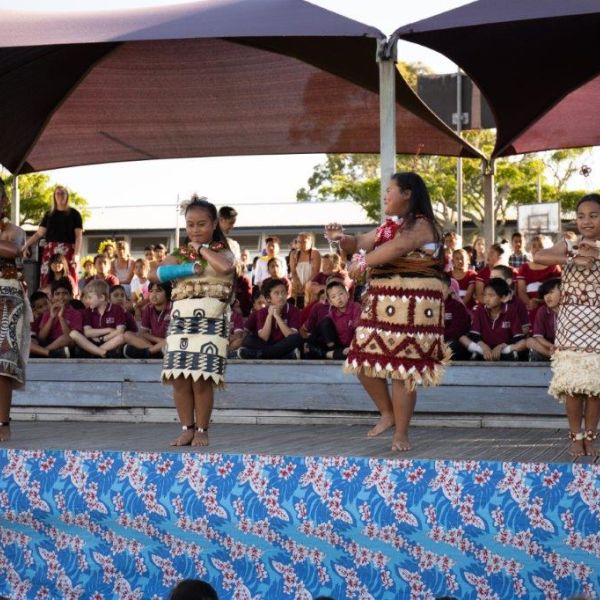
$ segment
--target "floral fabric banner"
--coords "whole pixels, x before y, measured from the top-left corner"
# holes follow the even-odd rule
[[[173,586],[184,577],[209,580],[223,599],[309,599],[322,593],[336,598],[383,599],[454,597],[462,599],[565,598],[576,595],[597,598],[600,591],[600,467],[592,465],[498,463],[470,461],[387,460],[340,457],[303,457],[200,454],[0,450],[0,594],[13,599],[165,599]]]

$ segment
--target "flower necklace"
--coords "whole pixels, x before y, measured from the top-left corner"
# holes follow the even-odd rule
[[[207,262],[201,255],[200,252],[202,248],[207,248],[215,252],[225,249],[225,243],[218,241],[214,241],[206,244],[201,244],[197,249],[191,244],[184,245],[174,249],[171,255],[176,258],[179,264],[187,262],[198,262],[206,268]]]

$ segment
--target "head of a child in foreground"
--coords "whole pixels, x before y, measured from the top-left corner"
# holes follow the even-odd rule
[[[30,297],[30,303],[32,311],[34,318],[37,318],[43,314],[49,307],[49,298],[43,291],[37,291],[32,293]]]
[[[283,281],[279,279],[272,279],[264,284],[262,288],[262,293],[269,305],[279,308],[283,308],[287,301],[287,287]]]
[[[145,259],[137,259],[134,264],[134,273],[138,278],[143,279],[147,279],[150,268],[149,260]]]
[[[164,308],[171,298],[171,285],[168,283],[162,283],[154,282],[149,285],[148,292],[149,290],[149,298],[150,304],[156,308]]]
[[[267,266],[270,277],[277,279],[279,279],[282,277],[281,266],[277,258],[272,258],[268,261]]]
[[[543,300],[547,307],[552,310],[558,308],[561,298],[560,286],[561,282],[560,278],[553,278],[545,281],[541,284],[538,290],[538,297]]]
[[[252,296],[252,311],[256,312],[266,307],[267,303],[265,298],[260,289],[254,289]]]
[[[499,308],[510,299],[511,294],[511,290],[508,284],[504,279],[498,278],[491,278],[485,286],[483,294],[483,303],[486,308],[491,311]]]
[[[339,310],[342,310],[346,308],[349,302],[349,295],[347,290],[342,281],[335,280],[335,279],[327,283],[326,288],[325,287],[328,302],[331,306]]]
[[[87,308],[94,310],[95,309],[106,304],[109,300],[109,286],[104,280],[93,280],[84,287],[84,297],[83,301]]]
[[[51,294],[52,302],[62,304],[63,306],[68,304],[72,299],[73,291],[72,286],[70,282],[67,278],[62,278],[55,281],[51,283]]]

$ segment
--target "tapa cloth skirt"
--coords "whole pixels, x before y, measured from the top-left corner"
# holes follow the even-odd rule
[[[373,278],[363,299],[363,308],[344,368],[346,372],[381,378],[390,378],[404,381],[410,391],[417,385],[431,386],[440,384],[445,366],[451,358],[451,352],[444,341],[444,319],[442,283],[437,277],[396,276]]]
[[[25,382],[25,371],[30,349],[30,324],[32,316],[28,301],[18,280],[0,278],[0,375],[12,379],[14,388],[21,388]]]
[[[171,312],[171,318],[167,334],[167,344],[161,376],[163,383],[167,383],[179,377],[192,378],[194,382],[203,379],[212,382],[215,387],[223,387],[228,343],[229,322],[228,318],[229,308],[227,303],[211,297],[193,298],[174,301]]]

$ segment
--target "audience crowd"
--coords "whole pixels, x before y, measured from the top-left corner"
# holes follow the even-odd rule
[[[343,359],[347,354],[360,314],[363,285],[357,285],[345,272],[346,257],[335,251],[321,254],[311,233],[299,232],[286,257],[277,236],[267,236],[261,253],[255,257],[232,238],[238,212],[232,207],[221,207],[218,221],[238,262],[230,319],[229,358],[254,359]],[[162,263],[169,250],[162,244],[145,247],[143,257],[132,257],[126,241],[103,240],[95,256],[83,258],[75,274],[67,256],[57,251],[47,257],[47,268],[40,287],[30,295],[33,313],[31,355],[36,357],[161,358],[166,339],[171,307],[171,285],[151,283],[148,278],[149,271]],[[475,237],[472,244],[464,246],[455,232],[444,234],[445,336],[455,360],[549,360],[553,352],[555,320],[560,298],[560,268],[536,264],[535,253],[552,242],[540,234],[527,240],[519,233],[486,249],[484,238]]]

